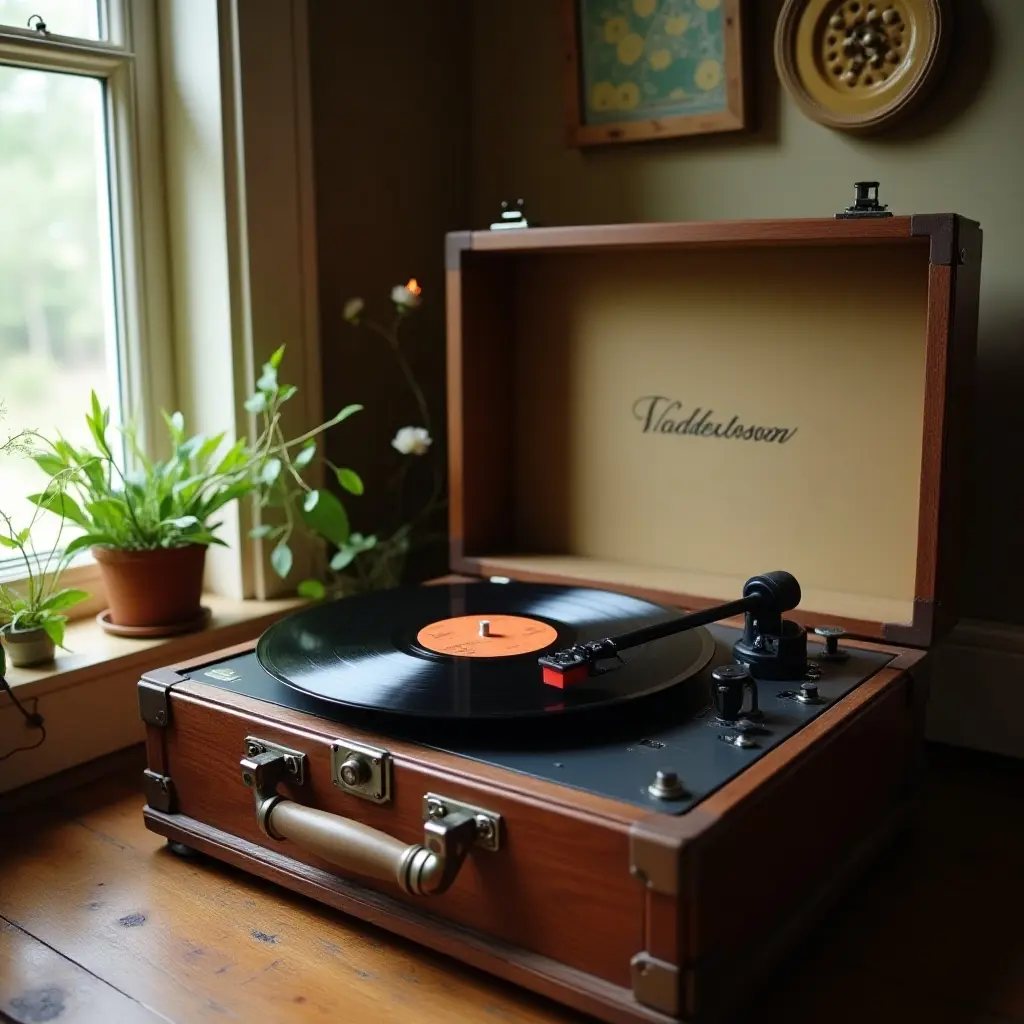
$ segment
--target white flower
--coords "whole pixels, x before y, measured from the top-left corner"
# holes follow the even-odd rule
[[[426,454],[432,440],[427,430],[422,427],[409,427],[400,428],[391,443],[396,450],[403,454],[421,455]]]
[[[345,320],[352,323],[356,322],[365,305],[361,298],[356,297],[348,300],[343,307],[343,316]]]
[[[396,285],[391,292],[391,300],[402,310],[417,308],[421,302],[422,288],[415,279],[410,279],[405,285]]]

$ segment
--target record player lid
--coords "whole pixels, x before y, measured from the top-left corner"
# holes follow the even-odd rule
[[[448,324],[451,568],[458,573],[606,587],[693,609],[729,599],[752,573],[783,564],[801,580],[805,599],[793,617],[810,626],[836,622],[858,637],[927,647],[955,622],[955,565],[963,547],[958,527],[967,403],[976,329],[982,234],[977,225],[954,214],[846,219],[619,225],[460,233],[448,238]]]

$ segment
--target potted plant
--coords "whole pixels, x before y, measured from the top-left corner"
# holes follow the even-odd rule
[[[201,628],[204,620],[201,598],[206,553],[210,545],[225,543],[216,533],[222,524],[216,517],[233,501],[257,497],[261,509],[276,508],[284,522],[259,524],[251,533],[273,543],[271,566],[284,579],[293,567],[289,542],[297,521],[342,545],[348,538],[348,517],[340,500],[332,492],[312,488],[301,476],[316,454],[317,436],[362,408],[349,404],[330,420],[295,438],[285,439],[280,423],[282,406],[297,394],[296,386],[280,384],[277,373],[285,350],[282,345],[265,365],[245,408],[256,416],[260,431],[253,442],[244,437],[227,446],[224,435],[187,434],[181,412],[164,416],[172,454],[166,459],[154,459],[140,448],[134,423],[118,427],[123,445],[110,437],[110,414],[93,393],[87,420],[93,447],[80,449],[59,438],[34,454],[35,461],[50,477],[63,476],[68,484],[57,502],[50,502],[45,492],[28,499],[59,514],[82,531],[64,550],[67,555],[88,548],[100,567],[109,605],[103,619],[112,631],[166,633]],[[360,479],[352,470],[344,470],[352,482]]]
[[[316,580],[303,581],[300,592],[313,597],[334,597],[372,590],[386,589],[400,585],[410,552],[433,542],[444,540],[447,534],[437,528],[435,517],[446,505],[444,458],[432,447],[432,417],[424,392],[416,377],[403,337],[402,327],[422,305],[422,286],[414,279],[391,288],[389,305],[393,308],[389,326],[365,315],[365,301],[357,297],[348,300],[343,307],[344,320],[353,327],[364,329],[382,339],[403,380],[418,420],[409,426],[397,419],[391,446],[395,464],[386,486],[394,495],[395,518],[373,533],[350,532],[342,543],[334,543],[326,583]],[[430,494],[410,513],[406,511],[406,500],[411,478],[417,473],[427,473]],[[339,485],[348,490],[354,490],[342,469],[338,474]]]
[[[0,547],[16,552],[24,565],[26,578],[18,587],[0,584],[0,638],[13,666],[31,666],[52,662],[56,647],[63,647],[67,610],[90,595],[81,590],[59,587],[60,579],[70,557],[67,553],[59,554],[57,545],[42,561],[30,538],[40,509],[39,505],[28,526],[16,531],[10,516],[0,510]],[[49,491],[50,499],[56,501],[60,497],[59,481]]]

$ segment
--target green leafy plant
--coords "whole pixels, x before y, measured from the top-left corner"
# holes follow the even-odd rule
[[[63,613],[89,596],[87,592],[72,588],[60,589],[59,582],[71,556],[66,553],[56,554],[56,548],[48,553],[44,561],[36,552],[31,537],[40,509],[47,506],[40,505],[27,526],[17,531],[10,517],[0,510],[0,548],[14,551],[23,563],[26,575],[25,580],[17,589],[9,585],[0,584],[0,631],[23,632],[42,628],[57,647],[63,647],[67,616]],[[48,491],[51,501],[59,501],[62,481],[59,477],[52,482]]]
[[[172,452],[167,459],[154,459],[141,448],[134,423],[116,427],[124,446],[111,440],[110,412],[93,393],[86,420],[92,440],[91,448],[77,447],[62,438],[46,442],[32,457],[53,480],[63,479],[66,484],[55,497],[50,488],[28,500],[61,516],[82,530],[64,549],[66,556],[92,546],[139,550],[225,543],[216,533],[223,523],[216,518],[230,502],[254,496],[261,508],[279,508],[282,522],[258,524],[250,534],[273,543],[270,560],[276,573],[284,579],[292,571],[293,557],[289,542],[298,522],[340,546],[349,540],[348,515],[340,500],[329,490],[314,488],[301,476],[317,453],[317,437],[363,408],[357,404],[348,405],[329,420],[297,437],[286,439],[281,426],[282,407],[297,394],[296,386],[279,382],[278,373],[285,349],[282,345],[265,364],[245,408],[257,418],[258,432],[254,442],[244,437],[228,445],[224,435],[187,434],[182,413],[163,415]],[[362,482],[353,470],[331,466],[350,493],[362,493]]]
[[[434,529],[434,516],[446,506],[444,465],[441,456],[432,450],[432,418],[425,394],[416,376],[404,340],[402,326],[422,305],[422,287],[413,279],[390,290],[390,301],[393,314],[389,327],[365,315],[365,302],[360,298],[351,298],[344,305],[344,320],[353,327],[364,329],[385,342],[387,353],[398,368],[416,411],[418,425],[397,427],[390,446],[398,454],[395,467],[384,487],[393,500],[394,518],[372,533],[350,532],[342,544],[325,537],[333,546],[326,585],[318,580],[303,581],[300,591],[310,597],[336,596],[350,593],[389,588],[399,584],[410,552],[431,542],[444,539],[445,534]],[[406,503],[411,477],[417,472],[429,474],[429,494],[411,514],[407,514]],[[340,473],[338,479],[341,486],[350,490]]]

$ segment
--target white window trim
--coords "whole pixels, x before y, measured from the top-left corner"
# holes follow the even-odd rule
[[[158,445],[163,426],[161,410],[174,408],[175,390],[169,298],[159,82],[154,59],[157,53],[156,0],[125,0],[111,9],[108,40],[92,41],[0,25],[0,64],[73,73],[105,79],[113,247],[111,271],[120,327],[117,333],[121,409],[135,415],[143,445]],[[82,554],[64,574],[63,584],[88,589],[102,606],[103,598],[99,573],[88,554]],[[95,600],[73,608],[74,618],[93,612]],[[22,577],[10,569],[3,574],[4,581],[17,583]]]
[[[290,404],[288,429],[298,433],[322,421],[306,0],[158,0],[156,33],[160,43],[160,130],[163,140],[168,266],[173,369],[181,406],[192,429],[252,435],[254,425],[242,406],[257,369],[283,341],[288,345],[284,374],[301,389]],[[43,747],[2,763],[1,792],[135,744],[142,734],[137,707],[135,660],[121,675],[122,656],[83,672],[74,663],[95,661],[84,651],[46,671],[44,684],[33,670],[17,670],[10,679],[14,688],[35,700],[52,728]],[[258,636],[270,615],[284,614],[294,603],[273,600],[293,594],[296,581],[315,566],[313,552],[295,549],[295,573],[283,584],[269,570],[265,553],[245,538],[246,509],[241,509],[232,530],[223,532],[232,548],[210,550],[207,585],[213,606],[224,606],[227,625],[177,639],[196,655],[238,641],[240,629]],[[26,743],[25,726],[19,715],[0,698],[0,753]],[[156,650],[133,650],[131,658],[145,658],[148,666],[176,661],[170,641]],[[93,711],[102,711],[102,728],[80,728]],[[94,564],[69,569],[69,586],[76,573],[98,572]],[[75,630],[98,631],[98,625],[82,622]],[[120,648],[139,643],[121,639]]]
[[[286,408],[285,430],[298,434],[322,421],[322,412],[308,56],[307,0],[162,0],[159,8],[169,236],[171,252],[175,357],[183,411],[192,430],[255,438],[255,422],[243,408],[261,366],[283,342],[288,346],[281,374],[300,389]],[[223,597],[269,599],[295,592],[296,581],[315,569],[314,549],[295,537],[293,574],[283,582],[269,568],[268,551],[246,536],[252,520],[249,506],[233,506],[225,516],[221,535],[230,547],[210,549],[206,586]]]

